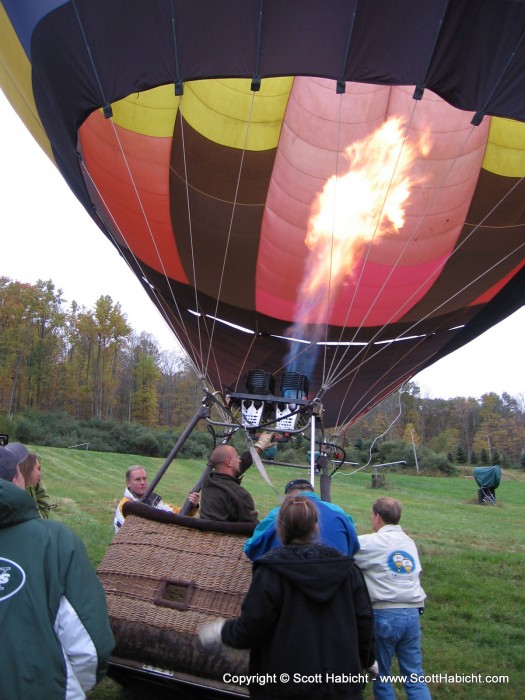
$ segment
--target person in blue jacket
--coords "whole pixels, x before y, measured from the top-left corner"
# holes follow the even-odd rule
[[[285,488],[285,496],[306,496],[314,502],[317,508],[319,519],[319,542],[336,549],[344,555],[353,556],[360,548],[359,542],[353,519],[341,508],[334,504],[324,501],[315,493],[311,483],[305,479],[296,479],[288,483]],[[243,548],[246,555],[250,560],[255,561],[271,549],[281,545],[277,532],[276,523],[280,507],[276,507],[258,524],[253,534],[246,542]]]
[[[109,656],[114,646],[114,639],[110,626],[104,590],[88,557],[81,539],[61,522],[40,518],[35,500],[25,492],[25,485],[13,453],[0,446],[0,624],[2,647],[0,658],[0,698],[7,700],[81,700],[106,673]]]

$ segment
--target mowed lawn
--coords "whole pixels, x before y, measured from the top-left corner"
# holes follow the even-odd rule
[[[495,506],[478,506],[476,483],[466,477],[472,470],[466,470],[459,476],[446,478],[414,475],[387,474],[387,489],[372,490],[370,470],[358,473],[338,473],[332,480],[332,500],[353,516],[359,535],[370,531],[370,508],[376,497],[387,494],[402,501],[404,510],[401,524],[418,545],[424,571],[422,580],[427,596],[426,612],[422,618],[424,665],[433,698],[496,699],[512,700],[525,697],[525,472],[504,471]],[[163,463],[160,459],[34,446],[34,450],[40,455],[46,488],[58,506],[52,517],[62,520],[81,536],[95,567],[99,564],[113,536],[112,521],[115,507],[122,495],[125,469],[132,464],[144,465],[151,479]],[[156,489],[166,501],[180,504],[198,478],[205,463],[195,460],[175,460]],[[243,483],[253,494],[261,516],[278,504],[276,495],[253,468],[246,475]],[[91,700],[123,700],[131,695],[112,681],[107,679],[88,695]],[[280,493],[288,479],[309,474],[287,467],[271,466],[267,469],[275,486]],[[400,688],[396,688],[396,697],[406,697]],[[156,690],[147,696],[154,700]],[[369,687],[365,697],[373,696]]]

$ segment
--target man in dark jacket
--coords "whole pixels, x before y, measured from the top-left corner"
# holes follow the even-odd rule
[[[249,451],[245,452],[240,456],[232,445],[222,444],[215,448],[211,454],[209,462],[209,471],[204,478],[201,489],[200,517],[205,519],[226,522],[248,522],[254,524],[259,523],[258,514],[252,496],[241,484],[242,477],[245,472],[252,464],[252,457]],[[272,443],[272,433],[263,433],[253,446],[261,454]]]
[[[241,464],[241,458],[234,447],[230,445],[220,445],[213,450],[210,459],[211,470],[206,476],[202,485],[201,494],[200,517],[209,520],[228,522],[250,522],[256,524],[258,520],[258,514],[252,496],[240,483],[242,475]]]
[[[80,699],[104,676],[114,641],[109,622],[104,591],[80,539],[62,523],[41,518],[34,501],[23,489],[15,457],[6,448],[0,447],[0,628],[2,632],[2,652],[0,656],[0,697],[12,700],[47,700],[51,698]]]

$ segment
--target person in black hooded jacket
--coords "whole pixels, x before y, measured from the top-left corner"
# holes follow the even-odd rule
[[[301,496],[287,497],[279,511],[277,527],[283,546],[274,548],[255,563],[252,582],[242,605],[240,618],[219,620],[204,627],[199,636],[206,647],[219,641],[233,648],[250,648],[249,683],[250,696],[259,700],[266,698],[309,698],[339,700],[356,700],[360,698],[367,678],[366,672],[374,663],[375,655],[372,606],[363,576],[351,557],[345,556],[336,550],[315,542],[318,525],[317,510],[312,500]]]

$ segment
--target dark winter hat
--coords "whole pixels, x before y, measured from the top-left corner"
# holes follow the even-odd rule
[[[313,487],[310,481],[301,478],[299,479],[293,480],[287,483],[285,487],[285,496],[292,489],[304,490],[308,490],[313,491]]]
[[[27,457],[29,453],[28,449],[21,443],[17,442],[9,443],[4,447],[16,458],[17,465],[24,461]]]
[[[0,479],[3,479],[7,481],[12,481],[16,473],[17,469],[17,464],[16,459],[13,454],[4,447],[0,447]]]

